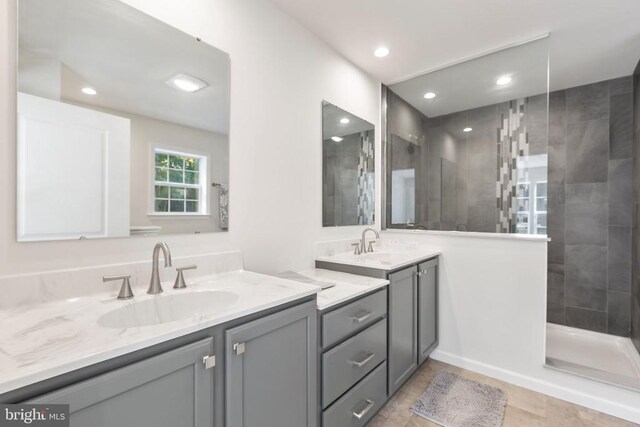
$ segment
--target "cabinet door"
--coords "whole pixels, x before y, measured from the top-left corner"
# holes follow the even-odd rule
[[[418,266],[420,274],[418,281],[418,346],[419,350],[418,359],[418,363],[422,364],[437,345],[438,341],[438,258],[423,263]]]
[[[103,427],[124,426],[147,427],[171,427],[182,426],[209,427],[214,425],[214,375],[215,367],[207,369],[203,362],[203,358],[213,354],[213,338],[208,338],[192,344],[176,349],[39,397],[29,402],[36,404],[70,404],[70,427]]]
[[[225,343],[226,377],[226,427],[315,427],[317,423],[317,392],[316,388],[317,366],[317,335],[316,302],[311,302],[253,321],[227,331]]]
[[[388,319],[389,325],[388,376],[389,397],[402,385],[417,368],[417,357],[418,353],[417,344],[417,267],[413,266],[389,275],[389,304]]]

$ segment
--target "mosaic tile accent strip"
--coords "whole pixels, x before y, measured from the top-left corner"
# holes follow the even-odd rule
[[[360,134],[360,146],[358,162],[358,195],[357,199],[358,205],[358,225],[365,225],[374,224],[374,219],[375,206],[374,199],[375,190],[374,169],[374,149],[375,151],[373,131],[365,131]]]
[[[515,206],[517,183],[517,157],[529,156],[529,144],[525,122],[525,114],[526,100],[522,98],[505,103],[506,110],[501,114],[501,124],[497,134],[497,174],[496,191],[498,214],[496,232],[501,233],[516,233],[516,211]]]

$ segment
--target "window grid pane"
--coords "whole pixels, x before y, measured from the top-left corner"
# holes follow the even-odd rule
[[[155,156],[154,208],[155,212],[183,213],[188,212],[195,213],[199,212],[200,198],[200,159],[194,156],[174,154],[156,151]]]

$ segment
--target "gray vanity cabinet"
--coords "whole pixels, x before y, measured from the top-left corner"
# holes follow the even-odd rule
[[[102,427],[125,426],[148,427],[171,427],[182,426],[209,427],[214,425],[214,380],[215,370],[211,362],[207,368],[203,362],[203,357],[212,356],[214,351],[213,338],[208,338],[158,355],[36,398],[30,401],[39,404],[70,404],[70,427]]]
[[[399,389],[402,385],[417,368],[418,364],[418,286],[416,265],[405,269],[389,274],[389,304],[388,321],[389,325],[388,342],[388,382],[389,396]]]
[[[436,258],[418,265],[418,363],[419,365],[426,361],[429,355],[438,344],[438,259]]]
[[[228,330],[225,332],[226,427],[297,427],[304,426],[315,427],[317,423],[316,401],[317,349],[317,330],[316,305],[314,301],[248,323]]]

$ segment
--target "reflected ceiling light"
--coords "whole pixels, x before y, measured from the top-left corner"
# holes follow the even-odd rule
[[[341,137],[335,136],[330,138],[335,142],[339,142],[343,141],[343,138]]]
[[[97,94],[97,92],[94,88],[90,87],[85,87],[81,89],[84,94],[92,96]]]
[[[471,132],[473,129],[471,127],[467,127],[462,130],[465,132]]]
[[[512,79],[510,76],[506,75],[498,78],[496,82],[498,85],[503,86],[508,84],[511,83]]]
[[[390,52],[388,48],[384,47],[379,47],[374,51],[374,55],[379,58],[386,57],[389,53]]]
[[[346,118],[342,118],[340,121],[340,123],[345,124],[346,124],[350,123],[350,119]]]
[[[207,83],[195,77],[180,73],[172,77],[165,82],[169,86],[179,90],[191,93],[196,92],[208,86]]]
[[[424,98],[427,99],[432,99],[436,97],[436,94],[433,92],[427,92],[426,94],[425,92]]]

